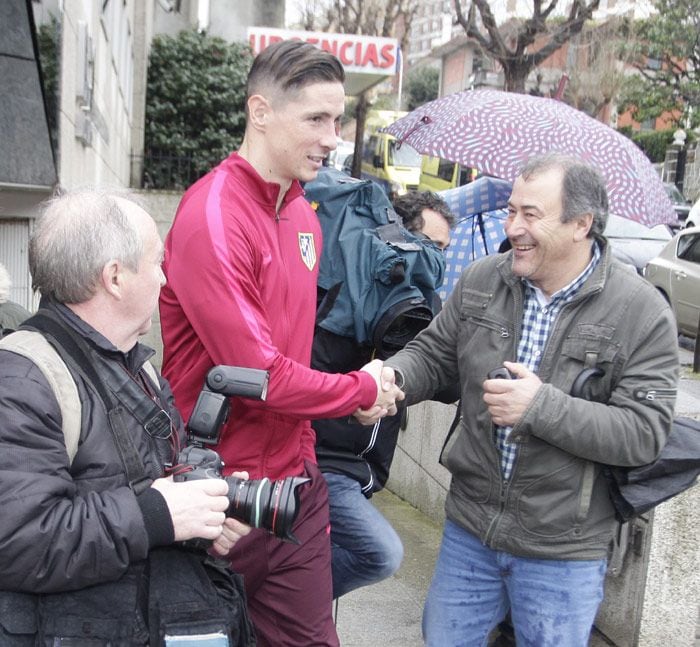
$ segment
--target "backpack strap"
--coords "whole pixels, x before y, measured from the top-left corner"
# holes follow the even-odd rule
[[[148,376],[152,382],[154,388],[157,392],[161,392],[160,385],[158,375],[154,366],[147,360],[142,367],[145,372]]]
[[[60,408],[62,419],[62,425],[66,448],[70,463],[72,463],[78,447],[80,437],[82,408],[76,384],[68,368],[65,363],[57,352],[41,333],[28,330],[19,330],[0,340],[0,349],[6,350],[28,358],[40,369],[53,391]]]
[[[151,480],[145,472],[144,466],[125,423],[124,400],[134,405],[139,412],[147,415],[154,410],[163,414],[154,421],[156,432],[165,429],[169,432],[169,419],[163,411],[124,374],[122,381],[118,384],[113,384],[118,372],[108,370],[109,366],[92,350],[87,342],[53,313],[41,309],[23,324],[35,328],[45,334],[66,363],[70,363],[81,375],[95,392],[105,407],[108,417],[112,434],[123,465],[129,485],[136,494],[140,494],[150,486]],[[131,387],[130,394],[122,394],[120,387],[127,384]]]

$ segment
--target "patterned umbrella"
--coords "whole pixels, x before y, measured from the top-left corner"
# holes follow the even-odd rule
[[[453,94],[428,103],[416,109],[386,129],[401,142],[406,142],[422,153],[474,167],[487,174],[513,181],[524,161],[534,154],[555,151],[575,155],[600,169],[605,177],[612,211],[618,215],[652,226],[656,224],[676,222],[677,218],[658,174],[644,153],[629,139],[608,126],[557,100],[494,90],[475,90]]]
[[[511,192],[511,184],[505,180],[489,177],[482,177],[466,185],[440,192],[441,196],[457,219],[457,223],[451,235],[451,242],[445,254],[445,278],[438,293],[443,302],[455,286],[463,270],[473,261],[485,255],[496,253],[505,236],[504,228],[506,211],[502,208],[506,206]]]

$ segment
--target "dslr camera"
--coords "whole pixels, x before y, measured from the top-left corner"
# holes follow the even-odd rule
[[[275,481],[266,478],[250,480],[222,476],[224,464],[220,455],[210,447],[218,442],[221,428],[227,419],[230,407],[228,397],[235,396],[262,400],[266,398],[269,373],[263,370],[221,365],[210,369],[187,425],[188,445],[179,454],[174,480],[180,482],[201,479],[224,478],[229,486],[229,507],[226,514],[256,528],[263,528],[283,540],[297,544],[301,542],[290,532],[297,515],[299,503],[298,487],[310,479],[303,477],[289,477]]]

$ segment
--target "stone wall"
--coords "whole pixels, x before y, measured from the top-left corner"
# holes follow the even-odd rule
[[[687,149],[683,189],[683,195],[693,203],[700,198],[700,141],[696,141],[689,145]]]
[[[685,153],[685,162],[683,174],[682,192],[687,199],[693,203],[700,198],[700,141],[695,141],[687,145],[679,142],[685,142],[685,138],[681,138],[678,142],[675,142],[667,149],[665,159],[661,171],[661,176],[664,181],[676,183],[676,173],[678,162],[679,154]]]

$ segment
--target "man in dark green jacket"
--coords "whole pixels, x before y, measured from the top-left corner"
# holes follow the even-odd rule
[[[441,461],[452,473],[442,545],[424,612],[423,625],[427,645],[483,645],[494,626],[511,610],[517,644],[585,646],[602,596],[607,554],[614,525],[614,514],[602,465],[635,466],[652,462],[662,448],[671,429],[678,374],[677,334],[672,312],[652,286],[613,258],[603,234],[608,212],[607,194],[601,174],[578,160],[555,153],[528,161],[513,186],[506,228],[512,251],[486,258],[467,267],[441,313],[416,339],[388,361],[409,404],[423,400],[439,388],[459,380],[462,387],[462,421],[444,448]],[[570,396],[572,385],[585,368],[601,368],[602,376],[588,382],[583,398]],[[492,370],[505,367],[513,379],[486,379]]]

